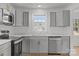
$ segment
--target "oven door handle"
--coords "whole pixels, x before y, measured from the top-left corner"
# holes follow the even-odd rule
[[[20,39],[16,41],[13,43],[16,44],[22,41],[24,39]]]

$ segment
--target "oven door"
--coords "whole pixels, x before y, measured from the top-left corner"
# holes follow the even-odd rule
[[[14,56],[18,56],[22,55],[22,41],[16,44],[14,44]]]
[[[13,56],[21,56],[22,54],[22,39],[18,39],[20,40],[14,41],[14,46],[12,47],[14,47],[12,51],[13,51]]]

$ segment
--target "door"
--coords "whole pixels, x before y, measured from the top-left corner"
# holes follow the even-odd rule
[[[9,47],[2,52],[4,52],[3,55],[6,56],[11,56],[11,47]]]
[[[23,12],[23,26],[24,26],[28,27],[29,25],[29,12]]]
[[[10,46],[4,50],[0,51],[0,56],[11,56],[11,47]]]
[[[70,51],[70,37],[68,36],[62,36],[62,53],[69,53]]]
[[[56,12],[50,12],[50,27],[55,27],[56,25]]]
[[[63,22],[64,26],[70,26],[70,11],[68,10],[64,10],[63,13]]]
[[[70,26],[70,11],[68,10],[63,10],[65,11],[60,11],[56,12],[56,26]]]
[[[43,55],[41,56],[46,55],[44,56],[48,55],[48,38],[44,39],[40,39],[40,48],[39,52],[40,50],[40,55]]]
[[[30,41],[29,37],[25,37],[22,44],[22,51],[23,55],[27,55],[26,54],[28,55],[30,52]]]
[[[58,11],[57,13],[56,11],[56,26],[61,26],[59,27],[63,26],[63,12],[62,11]]]
[[[34,53],[35,56],[35,54],[38,55],[47,55],[48,53],[48,37],[36,37],[32,39],[30,39],[30,53]]]
[[[30,39],[30,53],[39,53],[40,51],[39,52],[40,44],[39,46],[40,42],[38,39]]]

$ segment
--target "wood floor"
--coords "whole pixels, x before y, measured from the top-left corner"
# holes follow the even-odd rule
[[[37,53],[23,53],[22,57],[23,56],[69,56],[69,54],[67,53],[55,54],[57,53],[52,54],[54,53],[49,54],[47,53],[39,53],[41,54]],[[79,56],[79,46],[75,46],[73,47],[74,51],[72,52],[75,53],[70,56]]]
[[[69,54],[67,53],[30,53],[26,54],[28,53],[23,53],[23,56],[69,56]]]
[[[79,56],[79,46],[74,46],[75,54],[73,55],[78,56]]]

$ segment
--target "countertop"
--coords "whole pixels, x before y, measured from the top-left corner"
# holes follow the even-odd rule
[[[20,37],[29,36],[33,36],[31,35],[11,35],[9,36]]]
[[[11,41],[12,40],[3,39],[5,40],[1,39],[0,40],[0,45],[2,45],[6,43]]]

